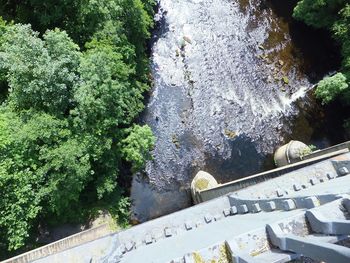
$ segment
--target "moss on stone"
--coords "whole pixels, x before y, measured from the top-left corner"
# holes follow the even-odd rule
[[[215,257],[206,261],[202,257],[198,252],[193,252],[193,258],[195,263],[228,263],[232,262],[232,259],[229,251],[226,245],[226,243],[223,243],[219,248],[219,257],[215,256]]]
[[[208,188],[209,182],[209,181],[203,178],[199,178],[201,179],[196,180],[195,184],[195,188],[199,190],[204,190]]]

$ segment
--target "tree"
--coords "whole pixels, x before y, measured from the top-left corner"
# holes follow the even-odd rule
[[[338,17],[338,13],[347,1],[345,0],[300,0],[294,10],[293,15],[296,19],[303,21],[307,24],[314,27],[319,28],[330,28],[337,19]]]
[[[1,103],[6,99],[8,91],[8,87],[6,79],[6,71],[0,67],[0,103]],[[4,41],[4,37],[3,37],[7,29],[7,23],[3,20],[1,16],[0,17],[0,48]]]
[[[43,215],[54,214],[60,217],[63,212],[67,213],[72,207],[72,203],[78,201],[81,192],[86,184],[90,179],[90,169],[89,156],[86,152],[85,145],[80,143],[80,140],[72,138],[67,121],[58,119],[45,113],[25,112],[19,115],[7,108],[3,108],[0,114],[0,193],[2,197],[0,201],[0,233],[5,233],[0,237],[1,242],[7,242],[10,250],[15,249],[23,245],[39,212]]]
[[[98,134],[105,134],[109,132],[114,132],[117,127],[121,125],[128,125],[140,112],[143,108],[142,95],[143,91],[134,83],[130,76],[134,70],[122,61],[122,55],[113,51],[112,47],[105,45],[88,50],[84,55],[79,68],[79,72],[82,80],[76,89],[74,95],[74,99],[78,105],[74,112],[84,129],[91,130]]]
[[[144,168],[146,161],[151,159],[150,150],[154,147],[155,139],[149,126],[147,125],[141,126],[135,125],[128,130],[129,134],[126,138],[121,141],[122,145],[122,153],[125,159],[132,164],[132,171],[138,171]]]
[[[100,199],[106,194],[110,193],[115,189],[118,172],[122,157],[121,155],[122,147],[119,143],[125,136],[124,129],[128,127],[144,107],[142,94],[145,90],[134,80],[135,72],[133,67],[124,63],[122,55],[115,50],[114,46],[109,45],[110,41],[101,41],[97,40],[89,44],[89,49],[85,52],[80,64],[79,71],[81,77],[81,81],[75,90],[74,97],[76,107],[71,113],[74,119],[75,125],[80,134],[88,137],[88,144],[89,152],[93,158],[94,183],[98,199]]]
[[[78,13],[79,7],[86,1],[78,0],[57,0],[53,1],[29,0],[18,1],[16,0],[0,0],[0,14],[7,20],[15,20],[15,22],[25,24],[30,23],[36,31],[43,33],[48,29],[54,29],[55,27],[64,28],[71,28],[75,23],[76,14]]]
[[[156,2],[150,0],[124,0],[120,2],[123,11],[122,15],[122,19],[125,30],[125,33],[128,38],[129,42],[135,47],[136,59],[136,74],[139,76],[140,80],[146,82],[147,80],[147,74],[149,71],[148,65],[148,61],[145,56],[145,42],[150,36],[150,31],[153,25],[153,20],[152,18],[153,10],[149,7]]]
[[[57,30],[46,32],[42,40],[38,37],[38,33],[31,30],[30,26],[26,25],[15,25],[9,26],[4,36],[4,42],[1,47],[0,58],[0,70],[5,71],[8,84],[10,88],[10,102],[19,110],[26,110],[33,108],[57,115],[64,115],[70,107],[70,99],[73,86],[78,81],[77,70],[80,58],[80,54],[78,46],[74,44],[65,32]]]
[[[40,198],[36,196],[33,190],[36,186],[38,181],[30,169],[18,169],[23,162],[23,155],[20,150],[14,148],[14,139],[12,135],[12,130],[20,128],[20,122],[15,114],[5,112],[0,114],[0,127],[1,131],[0,136],[0,192],[1,196],[0,203],[0,242],[10,250],[16,249],[20,247],[24,244],[24,240],[29,236],[28,232],[32,221],[37,215],[41,209],[39,204]],[[13,156],[14,151],[21,155]]]
[[[343,63],[342,64],[345,71],[350,72],[350,6],[348,3],[339,13],[340,16],[338,20],[333,24],[332,29],[333,34],[336,40],[341,44],[342,48]]]
[[[98,1],[92,0],[84,0],[79,6],[76,16],[76,24],[68,30],[75,40],[82,45],[90,41],[93,37],[95,33],[101,32],[107,23],[112,23],[115,28],[123,28],[123,22],[121,21],[121,17],[122,9],[119,4],[120,1],[114,0],[102,0]]]
[[[348,88],[347,80],[345,76],[341,73],[338,73],[333,76],[325,78],[318,83],[317,88],[315,93],[317,98],[321,99],[323,104],[326,104],[333,100],[334,98],[343,92]]]
[[[4,35],[7,29],[7,24],[5,20],[3,20],[3,19],[0,15],[0,46],[1,46],[4,40],[3,34]]]
[[[39,222],[62,222],[79,218],[81,214],[93,214],[94,207],[103,204],[121,218],[127,218],[129,203],[117,181],[118,177],[125,176],[119,172],[126,160],[132,164],[133,171],[143,168],[146,160],[150,157],[149,150],[153,147],[154,139],[148,126],[132,125],[143,108],[143,93],[149,89],[147,74],[148,62],[145,52],[145,42],[150,36],[149,30],[153,23],[151,17],[153,0],[76,0],[72,1],[62,0],[47,2],[35,0],[16,1],[12,0],[0,1],[0,15],[18,22],[31,23],[36,32],[28,25],[0,22],[0,79],[9,93],[4,95],[4,102],[0,107],[0,208],[0,248],[6,246],[10,251],[22,247]],[[52,29],[58,26],[66,30]]]

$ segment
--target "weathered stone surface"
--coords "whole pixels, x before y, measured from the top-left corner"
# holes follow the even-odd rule
[[[198,199],[197,201],[196,193],[201,191],[209,189],[217,186],[218,184],[214,177],[208,173],[203,171],[199,171],[194,178],[191,183],[191,191],[192,197],[195,203],[198,203],[199,201]]]
[[[274,156],[275,163],[277,167],[281,167],[292,163],[299,160],[305,155],[312,152],[310,148],[305,144],[299,141],[293,141],[293,140],[289,142],[289,143],[278,148],[275,153]]]

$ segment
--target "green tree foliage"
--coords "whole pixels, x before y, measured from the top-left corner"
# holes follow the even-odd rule
[[[124,124],[129,124],[143,108],[142,98],[142,90],[138,86],[133,84],[129,77],[133,70],[122,61],[122,55],[114,51],[109,45],[94,48],[86,52],[83,57],[79,68],[79,72],[82,79],[75,92],[74,98],[77,103],[77,114],[82,121],[86,129],[98,129],[98,133],[105,133],[111,130],[111,128]]]
[[[149,127],[134,125],[134,121],[143,108],[143,93],[149,89],[148,62],[145,52],[145,41],[149,38],[152,25],[153,0],[101,0],[76,0],[72,1],[62,0],[45,2],[36,0],[16,1],[12,0],[0,1],[0,16],[23,24],[8,23],[0,18],[0,81],[8,92],[4,97],[0,110],[0,205],[0,249],[5,246],[9,250],[15,250],[24,246],[28,238],[39,222],[46,221],[62,222],[80,218],[82,214],[89,214],[97,205],[107,207],[120,218],[127,219],[129,202],[117,182],[121,165],[126,162],[130,163],[133,172],[143,168],[153,146],[154,138]]]
[[[349,105],[350,101],[350,91],[348,87],[350,80],[350,20],[350,3],[346,0],[300,0],[294,10],[294,17],[305,22],[307,24],[319,28],[324,28],[330,30],[333,34],[334,38],[338,41],[342,48],[342,55],[343,59],[341,71],[342,72],[332,77],[327,77],[319,83],[316,92],[316,96],[321,99],[323,103],[328,103],[338,96],[337,95],[342,94],[342,101]]]
[[[343,6],[346,2],[346,0],[303,0],[298,2],[297,6],[295,7],[293,16],[297,19],[304,21],[307,24],[313,26],[317,28],[329,27],[333,25],[333,24],[337,19],[338,13]]]
[[[30,0],[17,1],[15,0],[0,0],[0,16],[4,17],[7,20],[14,20],[19,23],[30,23],[34,29],[43,33],[48,29],[54,29],[55,27],[64,28],[74,25],[76,15],[80,7],[86,1],[82,0],[58,0],[52,1]]]
[[[3,20],[3,19],[0,15],[0,46],[2,43],[4,38],[3,37],[3,36],[5,33],[7,29],[7,24],[5,20]]]
[[[79,62],[79,55],[78,46],[73,43],[66,33],[58,30],[52,31],[47,31],[44,35],[42,40],[38,37],[38,33],[33,32],[29,25],[18,25],[16,26],[10,26],[4,35],[4,42],[1,48],[0,57],[0,70],[5,71],[8,83],[11,88],[10,99],[14,104],[16,108],[25,110],[32,108],[55,114],[63,114],[69,109],[69,101],[73,86],[78,79],[76,73]]]
[[[129,65],[124,63],[122,55],[118,52],[119,48],[115,48],[106,41],[96,42],[88,44],[89,48],[83,55],[79,69],[79,73],[81,77],[81,81],[76,87],[73,98],[77,107],[71,113],[74,118],[74,122],[78,130],[89,138],[90,152],[94,157],[95,169],[96,173],[104,175],[96,178],[95,182],[98,199],[102,198],[106,193],[110,193],[115,187],[119,161],[122,158],[120,146],[115,140],[123,137],[125,133],[120,127],[127,127],[144,107],[142,93],[147,90],[145,85],[135,80],[135,72],[133,64]],[[90,137],[93,133],[94,137]]]
[[[71,203],[78,201],[81,190],[89,179],[90,163],[84,146],[76,139],[72,138],[67,121],[58,119],[46,113],[24,112],[19,115],[5,107],[0,114],[1,129],[0,138],[0,190],[1,194],[0,205],[1,216],[0,223],[0,232],[5,232],[2,237],[7,237],[9,249],[15,249],[23,245],[32,224],[39,213],[51,213],[58,215],[70,211]]]
[[[30,0],[21,1],[11,0],[0,0],[0,15],[8,20],[12,19],[19,23],[30,23],[35,30],[43,33],[48,29],[53,29],[57,27],[65,29],[74,41],[82,45],[91,40],[94,33],[101,31],[107,22],[112,22],[116,27],[120,27],[128,37],[130,42],[134,45],[139,45],[142,52],[145,39],[149,37],[149,30],[153,23],[152,17],[153,13],[154,0],[102,0],[98,1],[94,0],[62,0],[50,1]]]
[[[334,98],[340,94],[345,90],[348,88],[347,80],[345,76],[341,73],[337,73],[336,75],[329,77],[327,77],[322,80],[318,83],[317,88],[315,93],[317,98],[321,99],[323,104],[326,104],[333,100]]]
[[[83,44],[91,40],[92,36],[96,33],[102,31],[105,26],[107,22],[112,23],[114,28],[122,29],[123,25],[123,21],[120,19],[123,11],[118,1],[112,0],[103,0],[99,1],[91,0],[86,0],[77,5],[79,6],[76,15],[76,19],[74,19],[76,24],[74,33],[69,27],[67,29],[77,42]]]
[[[144,168],[145,162],[151,158],[149,151],[149,149],[153,148],[155,142],[155,138],[153,137],[152,132],[149,126],[146,125],[144,126],[135,125],[130,129],[129,134],[126,138],[122,140],[123,147],[122,148],[122,153],[127,161],[132,162],[132,170],[137,171]]]
[[[350,72],[350,6],[348,3],[339,13],[339,19],[333,24],[332,29],[335,39],[342,45],[343,65],[344,71],[349,72]]]
[[[23,245],[25,237],[28,237],[28,229],[31,222],[37,215],[40,212],[39,199],[31,189],[37,185],[36,175],[29,169],[18,169],[23,163],[22,157],[25,152],[22,146],[16,143],[16,138],[13,138],[13,131],[20,128],[20,121],[15,114],[7,113],[0,113],[0,127],[1,131],[0,136],[0,154],[1,158],[0,169],[0,193],[2,198],[0,200],[0,226],[1,243],[5,241],[9,249],[16,249]],[[19,157],[15,152],[24,152]],[[17,146],[17,149],[12,148]]]
[[[0,68],[0,103],[4,101],[6,98],[8,90],[8,87],[6,79],[6,71]],[[3,37],[7,29],[6,23],[2,18],[0,15],[0,46],[1,46],[4,40],[4,37]]]

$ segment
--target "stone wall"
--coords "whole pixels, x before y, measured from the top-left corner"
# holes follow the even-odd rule
[[[25,263],[54,254],[59,252],[82,244],[99,238],[106,235],[112,233],[111,229],[108,224],[104,224],[88,230],[87,230],[57,241],[49,244],[28,252],[1,262],[4,263]]]

